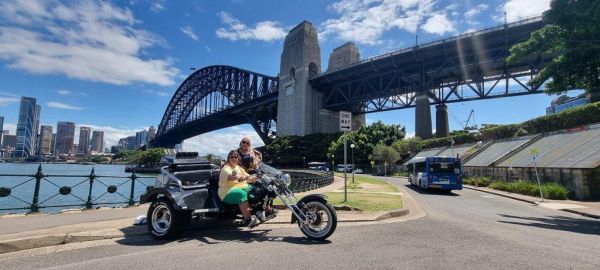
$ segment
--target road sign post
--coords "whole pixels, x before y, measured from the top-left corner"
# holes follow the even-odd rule
[[[340,131],[344,131],[344,187],[344,202],[348,201],[347,200],[347,170],[348,166],[347,161],[347,132],[351,131],[351,119],[352,115],[351,112],[344,111],[340,111],[339,113],[340,125]]]
[[[540,181],[537,169],[536,158],[538,156],[539,150],[536,148],[532,148],[530,151],[531,154],[533,159],[535,171],[537,181],[540,193],[541,201],[542,202],[544,202],[544,199]]]

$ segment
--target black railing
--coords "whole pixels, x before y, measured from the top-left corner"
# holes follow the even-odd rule
[[[155,179],[155,177],[143,176],[137,176],[134,171],[130,176],[108,176],[96,175],[93,167],[89,175],[56,175],[44,174],[40,164],[36,173],[31,175],[23,174],[0,174],[0,211],[19,210],[28,210],[33,213],[39,212],[43,208],[56,208],[80,206],[91,210],[94,206],[103,205],[125,204],[131,206],[138,202],[142,193],[153,187],[148,181],[143,179]],[[34,182],[33,194],[30,194],[30,190],[25,190],[20,194],[13,192],[19,188],[24,188],[29,182]],[[26,206],[20,207],[14,205],[9,207],[3,207],[3,200],[12,199],[16,202]],[[70,199],[57,204],[52,204],[52,199],[61,196],[68,197]],[[25,178],[27,179],[12,185],[2,178],[7,178],[11,181],[20,178]],[[52,180],[57,178],[69,184],[63,186]],[[102,199],[109,197],[114,197],[108,201]],[[136,184],[141,185],[142,189],[136,188]],[[122,186],[130,186],[128,190]],[[74,194],[74,190],[81,193]],[[125,194],[121,193],[120,190],[124,190]],[[69,181],[66,179],[72,179],[75,181]],[[87,189],[84,187],[87,182]]]
[[[35,174],[0,174],[0,211],[25,210],[35,213],[44,208],[83,207],[90,209],[100,205],[113,205],[118,204],[132,206],[138,202],[142,194],[153,187],[149,183],[154,183],[155,177],[143,176],[138,176],[135,172],[128,176],[108,176],[96,175],[93,167],[89,175],[72,175],[44,174],[40,165]],[[328,172],[309,170],[287,169],[283,172],[290,174],[292,181],[290,188],[293,192],[302,192],[323,187],[332,183],[334,178],[333,172]],[[51,203],[54,198],[63,196],[71,199],[59,203]],[[10,186],[11,180],[26,178]],[[33,187],[33,194],[31,194],[31,187],[26,187],[29,182]],[[107,201],[102,199],[110,195],[113,198]],[[18,208],[14,203],[25,205]],[[21,193],[13,192],[20,188]],[[12,203],[5,202],[12,199]],[[4,208],[3,205],[10,205]],[[58,181],[64,182],[59,184]],[[124,190],[125,194],[120,191]]]
[[[302,192],[319,188],[329,185],[333,183],[334,177],[333,172],[328,172],[312,170],[305,170],[285,169],[284,172],[289,174],[292,179],[290,186],[291,191],[296,192]]]

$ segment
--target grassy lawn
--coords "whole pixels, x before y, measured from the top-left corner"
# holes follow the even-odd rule
[[[351,174],[348,174],[348,179],[349,183],[348,188],[348,201],[344,202],[343,186],[334,192],[326,192],[325,195],[328,196],[329,203],[335,206],[346,206],[363,210],[364,211],[387,211],[399,209],[403,207],[403,203],[402,196],[398,194],[384,194],[387,193],[398,193],[399,191],[395,186],[377,179],[371,176],[365,175],[355,175],[355,183],[352,185]],[[284,205],[279,199],[275,199],[274,204],[279,205]],[[343,177],[343,173],[335,173],[336,176]]]
[[[360,209],[366,211],[385,211],[394,210],[402,208],[403,204],[401,195],[389,194],[380,194],[385,192],[390,193],[396,193],[400,191],[395,186],[368,175],[355,175],[354,183],[352,183],[351,174],[348,174],[348,201],[343,203],[344,197],[343,192],[328,192],[325,194],[329,197],[331,204],[338,206],[347,206]],[[335,176],[343,177],[344,173],[336,173]],[[343,191],[343,187],[337,190],[339,191]]]
[[[330,203],[336,206],[347,206],[360,209],[366,211],[387,211],[400,209],[403,205],[402,196],[398,195],[380,194],[375,193],[353,192],[348,192],[348,201],[343,203],[344,197],[344,192],[328,192],[324,194],[327,195]]]
[[[377,179],[367,175],[355,174],[354,185],[352,182],[352,174],[348,174],[348,189],[353,191],[366,190],[373,192],[398,192],[398,189],[394,186],[390,184]],[[342,177],[343,179],[344,174],[335,172],[335,176]]]

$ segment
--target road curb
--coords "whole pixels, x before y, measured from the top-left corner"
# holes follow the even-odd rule
[[[520,201],[536,205],[539,203],[537,201],[529,200],[508,195],[509,194],[504,194],[497,192],[479,189],[475,187],[472,187],[464,185],[463,184],[463,188],[477,191],[495,195]],[[575,209],[556,209],[558,210],[587,217],[598,219],[600,219],[600,215],[593,214],[580,211],[579,211]]]
[[[375,221],[379,221],[392,218],[398,217],[406,215],[410,213],[410,210],[407,208],[403,208],[398,210],[388,212],[376,218],[375,217]]]
[[[123,232],[103,233],[102,230],[93,231],[61,234],[49,235],[37,237],[24,238],[5,241],[6,242],[0,242],[0,254],[25,250],[44,247],[55,246],[73,243],[119,238],[127,236]],[[128,233],[127,237],[144,234],[146,233]]]
[[[500,196],[524,202],[532,204],[537,204],[537,202],[535,201],[525,199],[512,196],[505,194],[479,189],[475,187],[471,187],[463,185],[463,188],[477,191],[486,193]]]

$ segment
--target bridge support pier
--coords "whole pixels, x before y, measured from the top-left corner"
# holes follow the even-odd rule
[[[432,137],[432,130],[431,115],[429,98],[426,91],[422,91],[420,92],[416,92],[416,96],[415,101],[416,105],[415,116],[415,136],[424,139],[428,139]]]
[[[436,137],[445,137],[449,136],[449,130],[448,117],[447,106],[444,104],[438,104],[440,105],[436,105]]]

